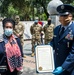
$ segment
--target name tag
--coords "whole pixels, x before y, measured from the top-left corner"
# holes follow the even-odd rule
[[[53,35],[53,37],[58,37],[55,35]]]

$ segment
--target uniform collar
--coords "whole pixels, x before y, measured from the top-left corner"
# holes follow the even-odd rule
[[[61,25],[61,28],[64,27],[66,31],[66,29],[72,24],[72,21],[66,26]]]

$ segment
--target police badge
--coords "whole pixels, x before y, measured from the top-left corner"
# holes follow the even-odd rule
[[[62,4],[61,9],[64,9],[64,5],[63,6]]]

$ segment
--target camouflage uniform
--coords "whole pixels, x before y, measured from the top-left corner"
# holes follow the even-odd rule
[[[24,32],[24,28],[25,30],[23,23],[19,22],[17,23],[16,24],[14,29],[14,33],[15,35],[19,34],[21,36],[19,36],[21,43],[21,44],[23,48],[24,40],[23,36]],[[19,18],[19,17],[18,16],[18,18]]]
[[[45,34],[45,44],[47,44],[51,41],[53,37],[53,33],[54,25],[52,24],[50,25],[46,24],[43,28],[43,30]]]
[[[30,31],[32,36],[32,53],[34,53],[34,46],[37,45],[41,44],[41,36],[42,26],[39,24],[34,24],[30,27]]]

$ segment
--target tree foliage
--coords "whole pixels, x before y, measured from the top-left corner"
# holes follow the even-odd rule
[[[49,15],[47,11],[47,5],[51,0],[0,0],[0,13],[1,13],[1,16],[5,16],[8,17],[8,16],[12,16],[13,15],[13,16],[17,14],[20,15],[21,19],[23,19],[23,20],[30,20],[30,18],[34,19],[35,16],[39,16],[40,17],[44,15],[47,19]],[[61,0],[61,1],[66,4],[71,4],[74,5],[74,1],[73,0]],[[44,14],[46,14],[44,15]],[[46,15],[46,16],[45,15]]]
[[[9,4],[8,9],[8,14],[11,16],[18,14],[18,10],[16,8],[15,10],[12,4]]]

